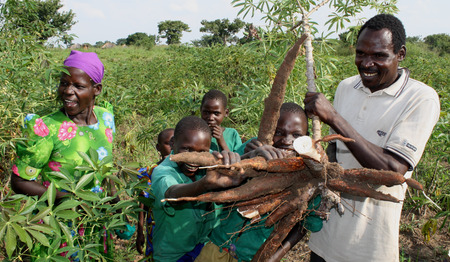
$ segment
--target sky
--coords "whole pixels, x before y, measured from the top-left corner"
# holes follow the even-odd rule
[[[205,19],[209,21],[219,19],[227,18],[231,20],[238,18],[247,22],[251,22],[257,26],[265,26],[265,22],[260,20],[261,15],[252,18],[248,17],[236,16],[240,9],[232,6],[231,0],[97,0],[61,0],[64,6],[61,10],[66,11],[70,9],[76,14],[75,20],[78,21],[68,33],[77,35],[73,43],[89,43],[94,44],[98,41],[115,41],[120,38],[124,38],[136,32],[142,32],[153,35],[158,35],[158,23],[167,20],[180,20],[189,25],[191,32],[183,32],[182,43],[188,43],[193,40],[200,39],[204,34],[199,31],[201,26],[200,22]],[[400,10],[396,15],[404,24],[408,36],[419,36],[424,37],[431,34],[444,33],[450,34],[450,16],[448,12],[450,5],[450,0],[397,0],[397,6]],[[318,27],[321,32],[326,30],[325,22],[330,11],[327,7],[323,7],[311,16],[311,20],[319,23]],[[368,11],[357,17],[367,19],[376,14],[372,11]],[[357,19],[354,19],[348,26],[357,25]]]

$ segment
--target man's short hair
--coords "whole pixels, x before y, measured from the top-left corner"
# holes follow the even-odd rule
[[[406,39],[406,35],[404,27],[402,23],[399,19],[392,15],[388,14],[378,14],[367,21],[361,28],[358,33],[358,40],[362,31],[367,28],[376,31],[386,28],[392,33],[392,43],[394,47],[393,51],[397,54],[400,49],[402,45],[405,45]]]
[[[201,102],[201,106],[203,106],[204,102],[207,100],[211,100],[213,99],[218,100],[223,104],[224,108],[227,108],[227,98],[225,94],[219,90],[213,89],[212,89],[206,93],[203,97]]]
[[[188,130],[194,130],[206,133],[211,134],[211,131],[207,123],[202,119],[196,116],[189,116],[182,118],[177,124],[174,133],[174,138],[176,138]]]

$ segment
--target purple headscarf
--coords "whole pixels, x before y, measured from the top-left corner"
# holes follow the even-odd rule
[[[72,50],[70,54],[64,62],[64,65],[68,67],[74,67],[82,70],[96,83],[101,83],[104,73],[104,67],[102,63],[98,57],[96,53],[90,52],[83,52],[75,50]]]

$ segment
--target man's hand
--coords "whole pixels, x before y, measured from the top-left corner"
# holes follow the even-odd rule
[[[315,115],[319,117],[321,121],[328,124],[333,121],[337,113],[333,106],[325,97],[322,93],[308,92],[305,96],[304,102],[305,106],[305,112],[309,115]]]

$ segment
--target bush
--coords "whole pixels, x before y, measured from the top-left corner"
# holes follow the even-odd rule
[[[425,43],[429,45],[430,49],[438,51],[441,54],[446,54],[450,53],[450,35],[442,33],[443,34],[438,34],[430,35],[424,38]]]

